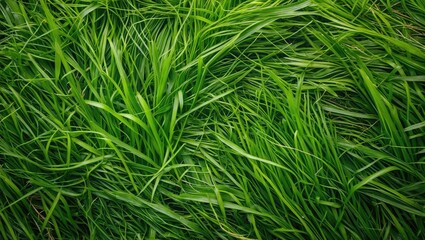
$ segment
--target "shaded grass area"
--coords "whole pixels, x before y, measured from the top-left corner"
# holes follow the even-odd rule
[[[0,233],[2,239],[118,239],[373,239],[419,239],[425,237],[425,5],[421,0],[390,0],[234,1],[169,0],[149,1],[16,1],[0,2]]]

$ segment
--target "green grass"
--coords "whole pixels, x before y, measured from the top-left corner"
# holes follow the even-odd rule
[[[263,0],[169,0],[123,1],[5,0],[0,6],[0,239],[352,239],[425,239],[425,3],[421,0],[307,0],[303,1]]]

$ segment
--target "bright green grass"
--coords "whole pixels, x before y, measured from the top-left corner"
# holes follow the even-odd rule
[[[313,0],[309,1],[171,0],[146,1],[80,0],[5,0],[0,5],[0,239],[329,239],[425,239],[425,4],[423,0]]]

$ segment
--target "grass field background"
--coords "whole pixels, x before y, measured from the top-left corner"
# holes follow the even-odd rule
[[[425,2],[421,0],[316,0],[307,1],[259,0],[160,0],[156,1],[80,0],[7,0],[0,3],[0,239],[425,239]]]

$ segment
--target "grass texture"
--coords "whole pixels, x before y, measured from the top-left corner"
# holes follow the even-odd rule
[[[73,0],[7,0],[0,3],[0,239],[425,239],[425,4],[423,0],[174,0]]]

